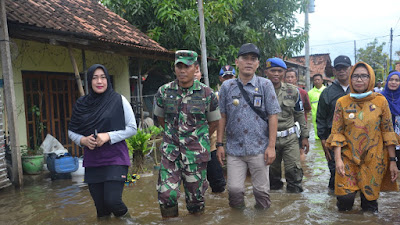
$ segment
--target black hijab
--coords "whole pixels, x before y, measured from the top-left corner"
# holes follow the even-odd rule
[[[94,64],[87,70],[87,79],[89,94],[81,97],[77,101],[74,107],[68,129],[76,133],[86,136],[93,134],[96,128],[99,134],[100,133],[118,130],[125,130],[125,121],[121,95],[115,92],[112,87],[107,69],[102,65],[98,64]],[[107,80],[107,89],[102,94],[95,93],[92,87],[92,80],[95,70],[101,68],[106,76]]]

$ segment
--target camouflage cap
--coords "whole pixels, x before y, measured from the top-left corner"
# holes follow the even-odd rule
[[[188,50],[177,50],[175,54],[175,65],[180,62],[184,64],[189,66],[195,63],[195,61],[197,61],[198,54],[194,51]]]

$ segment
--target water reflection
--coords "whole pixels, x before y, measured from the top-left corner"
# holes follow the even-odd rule
[[[303,182],[304,192],[300,194],[289,194],[283,190],[271,192],[272,206],[266,211],[261,211],[254,209],[255,202],[252,192],[250,179],[246,180],[246,209],[240,210],[231,209],[228,205],[228,193],[213,194],[210,190],[206,195],[206,210],[204,215],[200,216],[189,215],[186,209],[183,195],[179,200],[179,218],[166,221],[161,220],[156,189],[157,176],[142,177],[135,186],[125,188],[123,199],[130,211],[131,218],[111,218],[103,220],[97,220],[94,206],[86,185],[82,184],[82,178],[78,177],[71,180],[57,180],[52,182],[49,178],[40,184],[26,184],[24,188],[20,190],[10,188],[0,191],[0,224],[111,224],[217,224],[351,224],[400,224],[399,193],[390,192],[382,193],[379,201],[379,214],[362,213],[359,198],[356,198],[353,211],[345,213],[339,213],[336,208],[336,199],[333,194],[329,192],[327,187],[329,176],[325,158],[319,142],[311,141],[311,150],[303,164],[304,172],[304,178]]]

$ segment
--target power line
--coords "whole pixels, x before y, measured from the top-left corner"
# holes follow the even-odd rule
[[[393,32],[395,30],[400,20],[400,16],[399,18],[396,23],[396,24],[393,29]]]
[[[310,47],[316,47],[321,46],[332,45],[341,44],[345,43],[354,42],[354,40],[351,40],[347,41],[338,42],[323,44],[317,45],[313,45]],[[360,41],[372,39],[376,39],[385,37],[389,37],[391,35],[383,35],[385,36],[371,37],[357,40],[355,41]],[[396,35],[399,36],[400,36],[400,35]]]

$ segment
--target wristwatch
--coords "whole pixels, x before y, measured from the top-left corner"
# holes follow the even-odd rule
[[[397,162],[398,160],[398,158],[396,157],[389,157],[389,161],[393,161]]]
[[[216,147],[218,147],[216,148],[221,147],[225,145],[221,142],[216,142]]]

